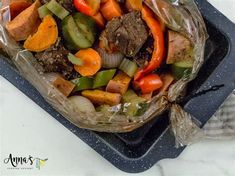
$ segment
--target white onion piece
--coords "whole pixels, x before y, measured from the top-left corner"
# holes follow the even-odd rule
[[[94,106],[90,100],[82,96],[71,96],[73,97],[68,98],[75,106],[76,109],[73,110],[76,112],[94,112],[96,111]]]
[[[105,68],[115,68],[119,66],[122,61],[124,57],[124,55],[123,54],[119,52],[113,53],[108,53],[105,49],[97,48],[97,51],[100,55],[102,59],[102,67]]]

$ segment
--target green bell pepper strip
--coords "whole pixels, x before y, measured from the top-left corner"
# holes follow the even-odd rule
[[[112,79],[116,72],[116,69],[109,69],[111,70],[106,70],[98,72],[95,77],[94,80],[93,88],[95,89],[96,88],[102,87],[107,85],[110,80]]]
[[[93,78],[85,77],[79,77],[81,78],[77,78],[70,81],[76,85],[73,91],[74,92],[82,91],[83,90],[92,89],[93,87],[93,83],[94,79]]]

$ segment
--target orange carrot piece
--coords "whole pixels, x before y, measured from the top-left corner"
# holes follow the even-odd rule
[[[139,10],[140,11],[141,10],[143,6],[142,5],[142,0],[126,0],[126,4],[125,4],[128,10],[130,11],[135,10]]]
[[[96,15],[96,12],[97,14],[100,8],[100,4],[101,0],[86,0],[87,4],[92,8]]]
[[[94,75],[100,70],[101,66],[101,58],[97,51],[91,48],[87,48],[89,49],[80,50],[74,55],[83,61],[83,65],[81,66],[76,65],[74,66],[75,70],[83,76],[92,76]]]
[[[102,5],[100,9],[101,12],[105,19],[109,21],[113,18],[116,17],[120,17],[122,15],[122,11],[120,7],[120,6],[116,0],[107,0],[107,2],[103,4]]]
[[[104,28],[105,24],[105,20],[101,13],[99,12],[93,16],[91,16],[95,21],[98,26],[102,28]]]

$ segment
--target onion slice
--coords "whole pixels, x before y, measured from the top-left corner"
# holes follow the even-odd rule
[[[94,112],[96,111],[94,106],[90,100],[82,96],[74,96],[67,98],[75,105],[76,109],[73,111],[78,112]]]
[[[124,55],[122,53],[118,52],[112,53],[108,53],[105,49],[99,48],[97,48],[97,52],[98,52],[102,59],[102,67],[105,68],[115,68],[119,67],[119,66],[121,63],[124,57]]]

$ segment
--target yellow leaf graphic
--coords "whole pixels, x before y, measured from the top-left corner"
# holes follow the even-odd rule
[[[39,162],[40,166],[40,167],[44,166],[47,160],[47,159],[42,160],[41,158]]]

